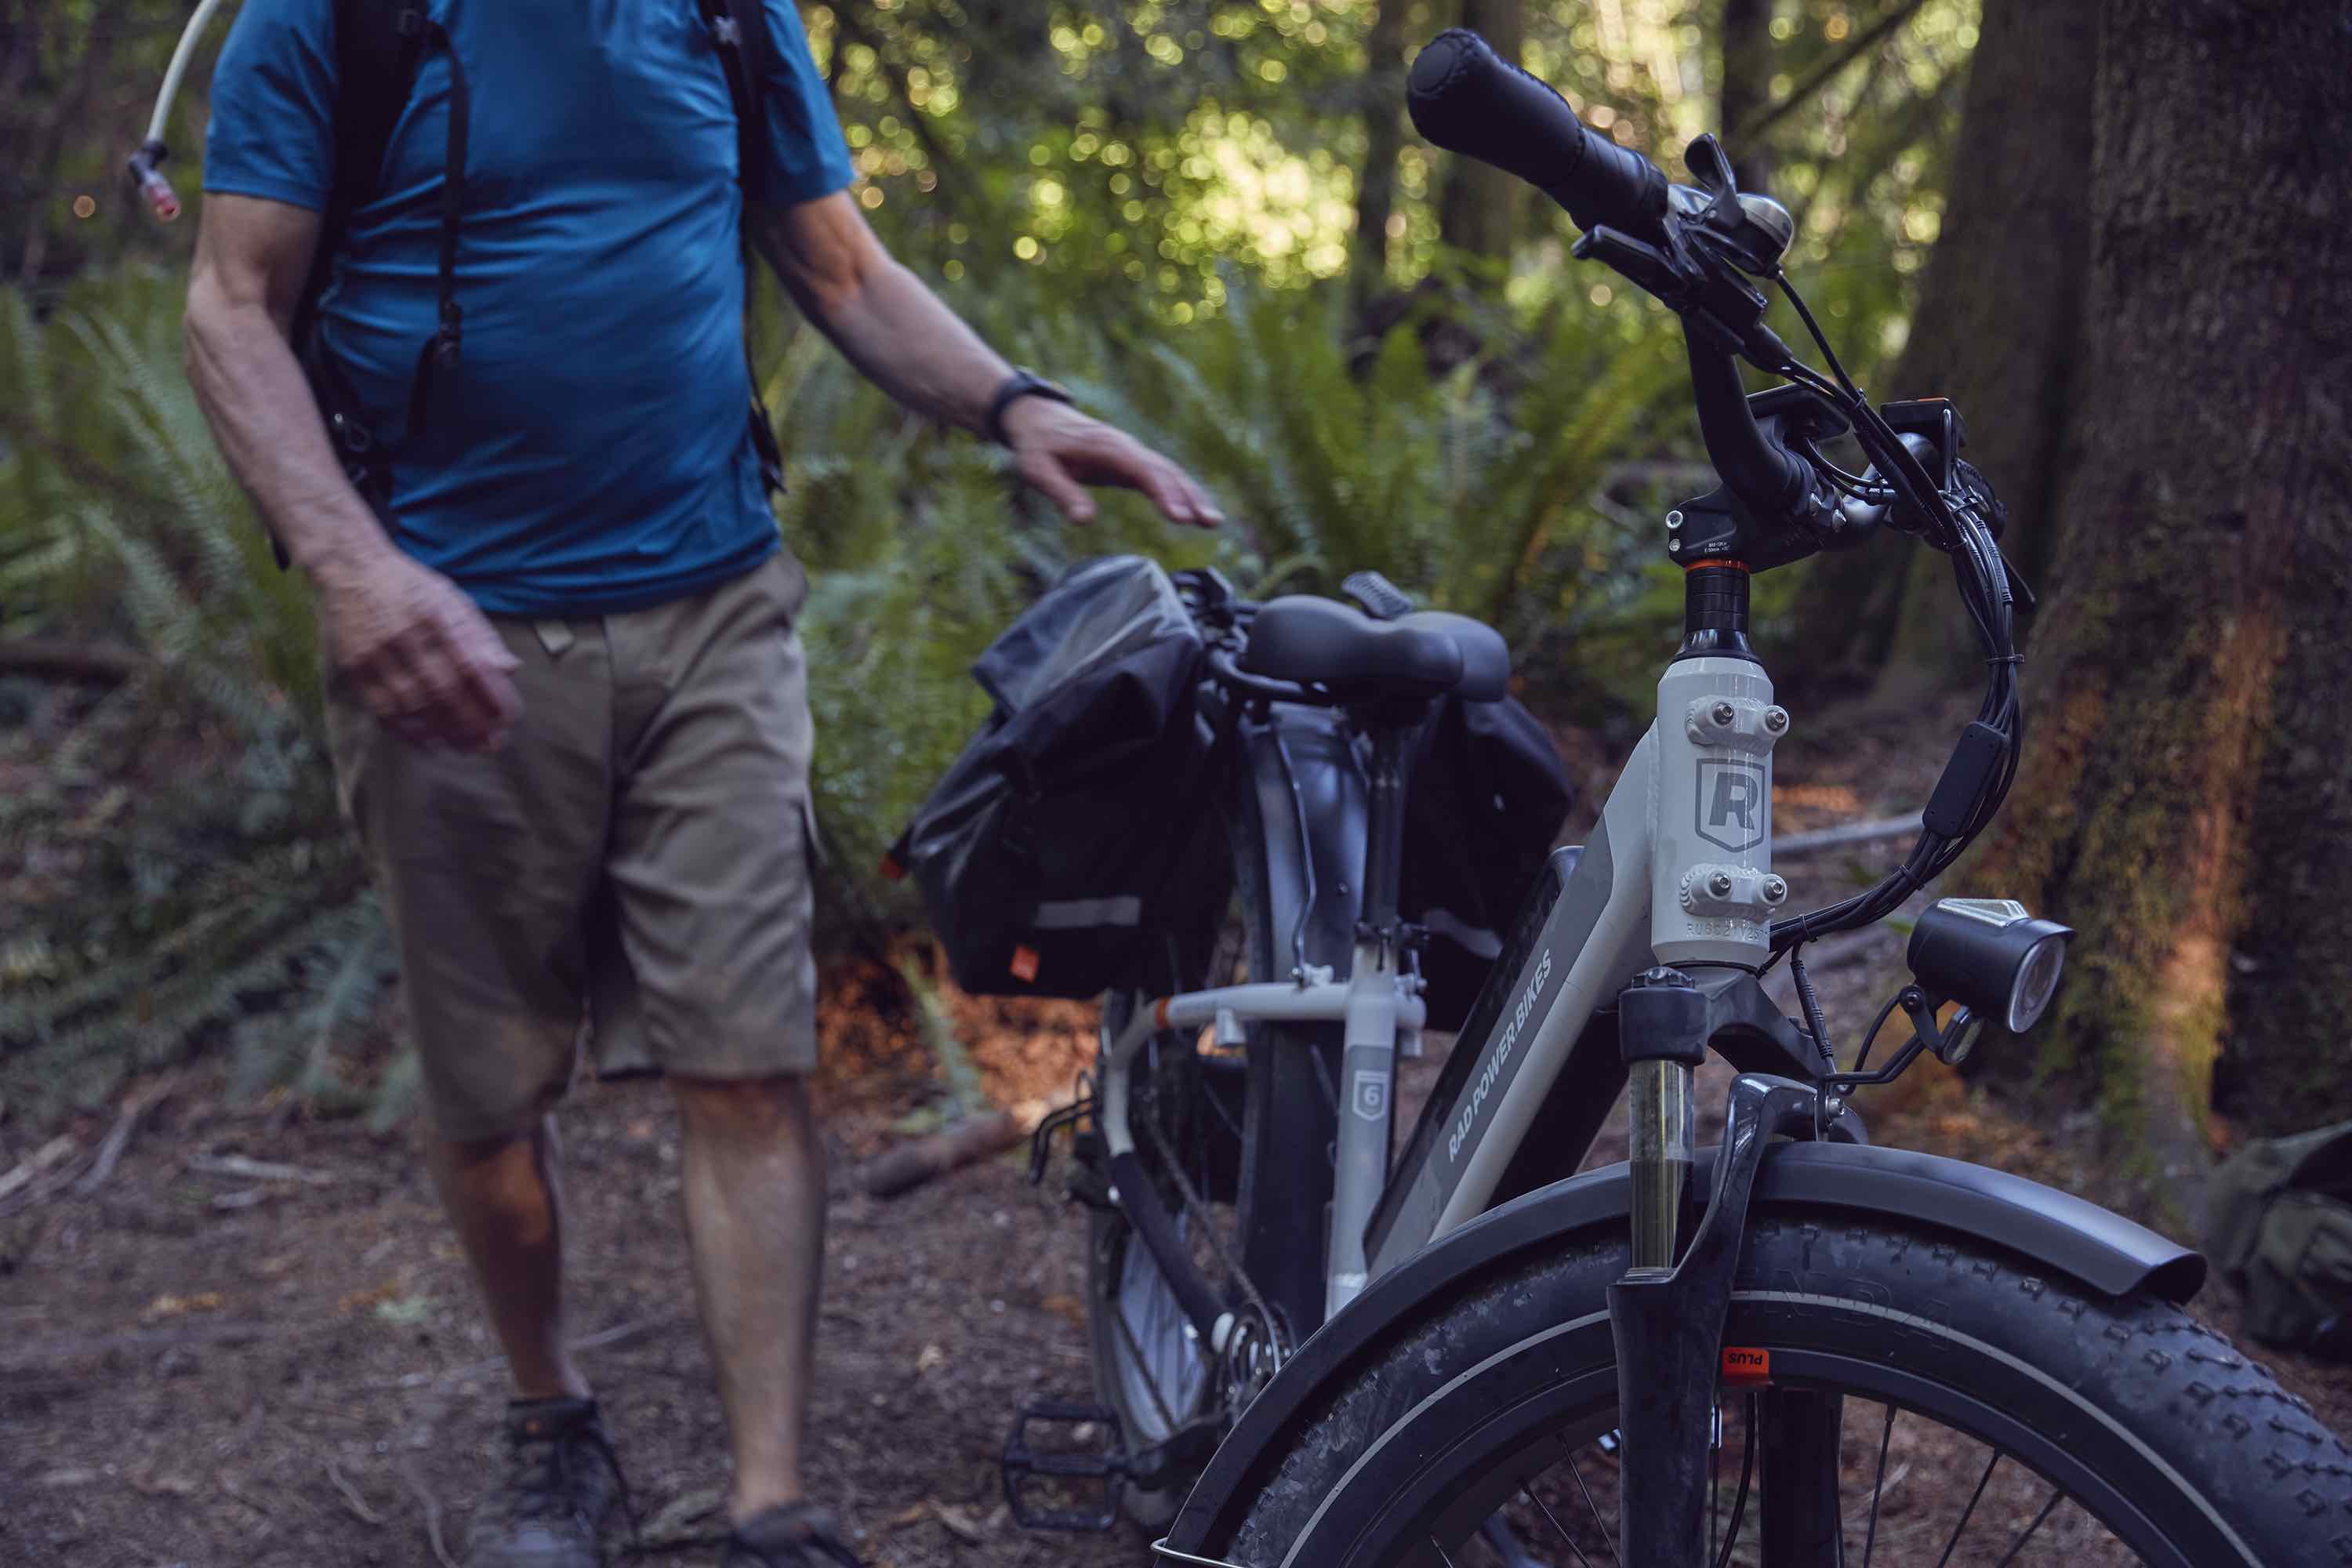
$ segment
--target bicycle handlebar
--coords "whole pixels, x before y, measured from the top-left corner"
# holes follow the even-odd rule
[[[1423,137],[1441,148],[1479,160],[1531,183],[1564,208],[1582,230],[1606,225],[1643,239],[1657,238],[1668,205],[1668,184],[1663,174],[1643,156],[1586,127],[1554,88],[1517,66],[1505,62],[1478,34],[1457,28],[1440,33],[1416,57],[1408,79],[1407,101],[1412,121]]]
[[[1767,434],[1752,413],[1735,359],[1685,331],[1687,359],[1702,437],[1712,463],[1725,483],[1763,516],[1779,521],[1803,507],[1815,488],[1816,475],[1810,461]]]
[[[1420,52],[1410,71],[1407,98],[1412,122],[1427,140],[1444,149],[1491,164],[1532,184],[1562,206],[1588,237],[1605,241],[1604,257],[1627,248],[1650,252],[1654,267],[1673,268],[1668,253],[1681,254],[1669,233],[1670,185],[1651,161],[1586,126],[1555,88],[1504,59],[1477,34],[1459,28],[1443,32]],[[1809,510],[1819,484],[1811,462],[1759,426],[1748,404],[1732,350],[1685,323],[1696,403],[1707,451],[1724,482],[1759,515],[1776,525],[1795,521]],[[1600,227],[1640,243],[1629,247],[1612,235],[1591,236]]]

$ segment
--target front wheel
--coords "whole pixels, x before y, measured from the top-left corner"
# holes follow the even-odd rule
[[[2272,1568],[2352,1562],[2352,1451],[2223,1338],[2159,1300],[2097,1300],[1955,1234],[1860,1227],[1828,1213],[1759,1211],[1736,1277],[1725,1342],[1769,1371],[1759,1389],[1725,1391],[1708,1561],[1774,1568],[1989,1568],[2057,1567]],[[1628,1265],[1623,1240],[1597,1234],[1537,1263],[1505,1268],[1408,1323],[1301,1417],[1239,1528],[1207,1554],[1252,1568],[1313,1563],[1318,1568],[1462,1568],[1492,1561],[1472,1537],[1500,1509],[1538,1561],[1609,1563],[1616,1538],[1616,1376],[1604,1289]]]

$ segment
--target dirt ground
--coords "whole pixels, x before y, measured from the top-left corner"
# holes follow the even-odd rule
[[[460,1553],[467,1518],[501,1468],[495,1431],[503,1376],[409,1137],[225,1105],[216,1075],[201,1066],[160,1087],[107,1177],[92,1182],[112,1120],[72,1126],[55,1171],[85,1171],[81,1183],[0,1205],[0,1563],[9,1568],[307,1568],[342,1563],[430,1568]],[[1147,1564],[1141,1536],[1037,1536],[1015,1529],[1003,1506],[995,1462],[1013,1409],[1027,1396],[1088,1394],[1081,1308],[1083,1226],[1054,1179],[1033,1190],[1018,1152],[975,1165],[885,1204],[852,1190],[855,1162],[916,1125],[908,1115],[936,1092],[930,1061],[875,968],[833,973],[824,1081],[834,1174],[811,1482],[845,1514],[869,1563],[900,1567]],[[658,1084],[583,1086],[565,1111],[575,1323],[658,1561],[707,1562],[725,1464],[719,1410],[688,1306],[674,1117]],[[1869,1111],[1876,1137],[1979,1158],[2096,1195],[2097,1174],[2073,1127],[2031,1125],[1973,1097],[1932,1061]],[[1091,1050],[1087,1008],[960,1003],[953,1016],[992,1098],[1032,1115],[1062,1096]],[[1781,831],[1915,807],[1939,760],[1895,746],[1846,753],[1837,773],[1783,762]],[[1881,995],[1900,940],[1889,935],[1822,974],[1824,1005],[1852,1031]],[[2264,1356],[2341,1431],[2352,1431],[2352,1372]],[[1808,861],[1800,899],[1870,874],[1877,850]],[[2215,1286],[2200,1306],[2227,1329],[2235,1305]],[[1415,1067],[1407,1094],[1434,1075],[1435,1054]],[[1927,1496],[1941,1483],[1924,1464],[1911,1486]]]

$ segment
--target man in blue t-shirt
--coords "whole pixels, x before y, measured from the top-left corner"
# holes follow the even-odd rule
[[[217,69],[186,332],[191,376],[228,460],[319,596],[335,772],[397,936],[423,1074],[429,1163],[513,1372],[511,1482],[476,1522],[474,1568],[593,1564],[618,1479],[596,1406],[566,1343],[552,1108],[586,1051],[598,1071],[663,1071],[682,1110],[682,1184],[696,1300],[713,1352],[735,1459],[728,1568],[853,1563],[834,1521],[803,1496],[803,1451],[825,1188],[803,1082],[815,1055],[807,856],[809,721],[796,623],[806,582],[778,538],[750,424],[740,239],[747,235],[805,312],[861,370],[913,409],[1004,442],[1024,477],[1078,521],[1093,513],[1087,484],[1134,487],[1177,522],[1213,524],[1216,509],[1183,472],[1003,361],[882,248],[846,193],[853,171],[793,8],[769,0],[753,167],[739,169],[739,126],[715,32],[693,0],[430,0],[420,66],[370,195],[349,214],[301,365],[289,335],[329,198],[340,106],[333,0],[247,0]]]

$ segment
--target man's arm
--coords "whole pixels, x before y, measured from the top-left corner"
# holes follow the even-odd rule
[[[904,405],[934,418],[982,434],[991,400],[1013,368],[907,268],[890,257],[846,192],[789,206],[752,206],[745,216],[752,238],[798,305],[858,369]],[[1031,396],[1013,403],[1003,422],[1022,475],[1076,521],[1088,521],[1096,509],[1084,486],[1107,483],[1139,490],[1172,521],[1212,527],[1223,519],[1213,500],[1178,466],[1124,434],[1061,403]]]
[[[187,370],[198,401],[232,469],[291,557],[314,580],[330,643],[368,709],[413,742],[482,749],[496,743],[520,707],[507,672],[515,663],[478,608],[451,584],[398,552],[343,472],[287,336],[320,231],[317,214],[283,203],[215,192],[204,207],[184,327]]]

